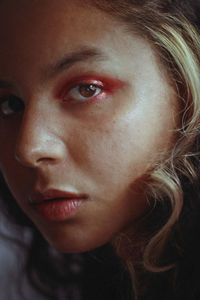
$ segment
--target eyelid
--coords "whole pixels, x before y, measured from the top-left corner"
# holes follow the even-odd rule
[[[63,95],[63,99],[64,98],[66,94],[71,92],[73,89],[86,85],[92,85],[96,86],[96,87],[101,89],[102,91],[107,89],[105,87],[104,89],[104,84],[101,82],[97,80],[84,80],[78,81],[77,79],[77,82],[73,82],[69,84],[66,85],[65,90]]]
[[[105,89],[99,85],[93,84],[94,83],[90,84],[80,84],[76,85],[68,90],[67,91],[63,99],[65,101],[84,103],[85,103],[99,99],[106,96]],[[95,90],[96,90],[92,96],[85,96],[81,95],[81,93],[79,89],[82,87],[84,87],[84,88],[89,86],[91,85],[95,86]]]
[[[108,93],[111,93],[123,87],[126,83],[123,81],[119,79],[114,79],[110,77],[98,75],[94,75],[94,74],[89,75],[87,74],[88,75],[77,76],[70,79],[61,86],[61,88],[59,88],[59,92],[57,95],[58,98],[63,98],[63,97],[66,93],[68,91],[72,88],[78,85],[85,84],[93,84],[98,86],[104,89],[105,91],[106,89]]]

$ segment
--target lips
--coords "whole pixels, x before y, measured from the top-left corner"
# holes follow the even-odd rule
[[[30,195],[29,199],[30,203],[34,204],[38,204],[47,201],[54,201],[64,199],[85,199],[88,197],[84,194],[79,194],[68,192],[63,191],[54,189],[49,189],[42,193],[40,192],[36,192]]]
[[[88,197],[84,194],[78,194],[59,190],[53,189],[49,189],[42,193],[40,192],[36,192],[31,195],[30,194],[29,201],[30,203],[36,213],[45,220],[50,221],[56,221],[58,222],[67,220],[70,216],[74,214]]]

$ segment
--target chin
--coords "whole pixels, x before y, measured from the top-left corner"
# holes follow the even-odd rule
[[[111,240],[105,238],[101,239],[97,239],[97,237],[81,236],[80,238],[78,235],[74,234],[72,238],[62,236],[58,236],[55,238],[44,236],[44,237],[53,248],[62,253],[70,254],[71,253],[82,253],[90,251],[100,247],[109,242]]]
[[[95,226],[91,224],[81,222],[69,222],[69,221],[65,223],[54,223],[56,224],[49,223],[44,225],[38,224],[37,228],[50,245],[58,251],[62,253],[81,253],[90,251],[100,247],[110,242],[116,233],[110,225],[109,231],[106,225],[106,227]]]
[[[107,243],[89,243],[88,244],[84,243],[85,244],[79,243],[72,243],[62,242],[58,243],[52,242],[48,240],[49,244],[55,249],[59,252],[61,253],[68,254],[82,253],[90,251],[100,247]]]

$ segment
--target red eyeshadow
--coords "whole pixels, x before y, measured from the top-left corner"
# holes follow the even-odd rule
[[[92,75],[88,74],[87,75],[77,76],[75,76],[67,80],[66,81],[64,84],[62,84],[57,95],[57,97],[62,98],[68,90],[79,84],[95,84],[103,88],[103,90],[107,92],[107,93],[111,93],[121,88],[125,85],[125,82],[122,81],[118,79],[114,79],[109,77],[91,74]]]

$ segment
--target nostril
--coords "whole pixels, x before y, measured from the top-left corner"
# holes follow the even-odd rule
[[[19,149],[19,146],[15,152],[15,158],[17,161],[19,163],[24,166],[31,167],[33,166],[35,160],[35,163],[37,159],[34,158],[34,153],[28,149],[26,148],[22,148],[21,145]]]
[[[30,143],[23,143],[21,142],[16,148],[15,155],[15,159],[22,165],[26,167],[28,167],[35,168],[45,164],[55,164],[64,159],[64,157],[66,153],[65,145],[60,141],[55,142],[55,138],[53,139],[52,139],[48,138],[50,139],[44,139],[43,142],[35,141],[32,140]]]
[[[37,165],[42,164],[46,164],[44,163],[49,164],[54,164],[58,161],[57,160],[56,158],[46,157],[42,157],[36,160],[36,164],[39,164]]]
[[[53,163],[55,159],[50,157],[49,157],[40,151],[26,151],[22,152],[17,152],[15,155],[15,159],[22,165],[26,167],[37,167],[41,164],[48,164]]]

